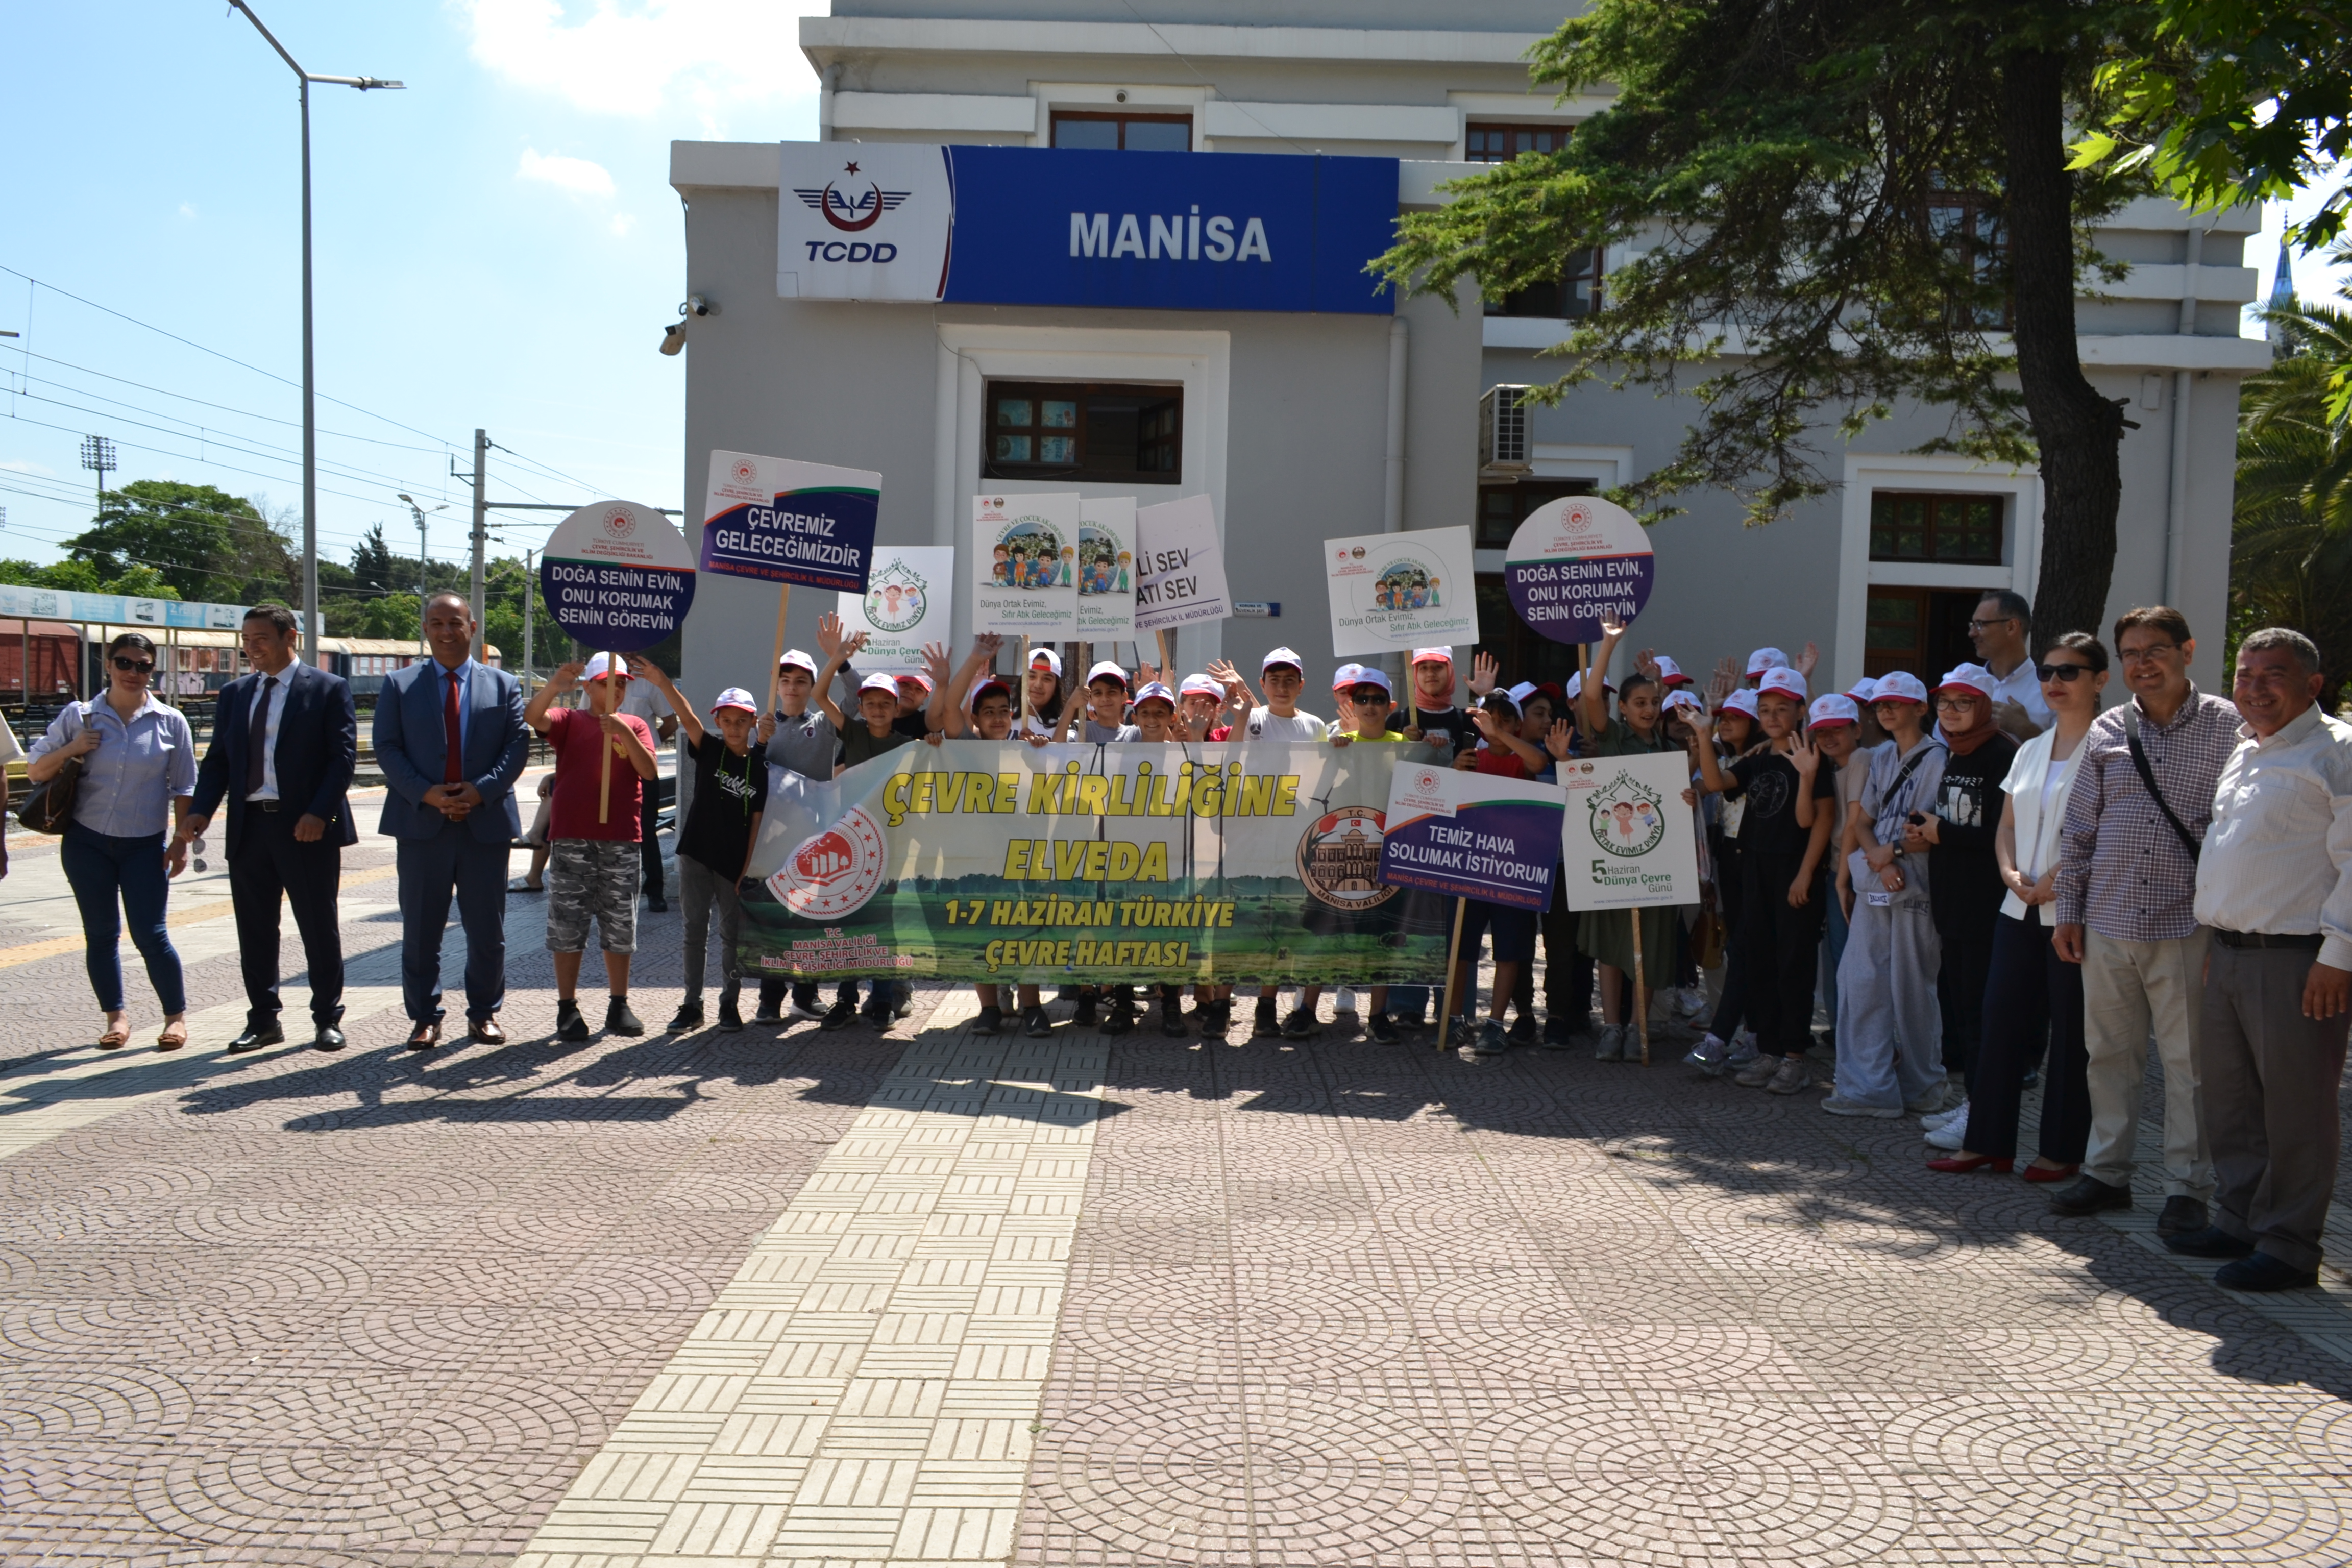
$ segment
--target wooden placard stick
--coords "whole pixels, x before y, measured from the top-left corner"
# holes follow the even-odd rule
[[[608,739],[602,750],[602,769],[600,784],[599,824],[605,824],[609,819],[609,805],[614,742]],[[613,703],[612,711],[618,713],[617,654],[607,652],[605,656],[609,667],[604,677]],[[593,710],[593,694],[590,705]]]
[[[1641,1044],[1641,1066],[1649,1066],[1650,1038],[1648,999],[1646,994],[1643,952],[1640,921],[1642,910],[1638,907],[1628,910],[1632,931],[1634,984],[1633,1001],[1637,1016]]]
[[[1466,910],[1466,900],[1458,897],[1449,944],[1436,1046],[1441,1050],[1447,1049],[1455,997],[1459,947]]]

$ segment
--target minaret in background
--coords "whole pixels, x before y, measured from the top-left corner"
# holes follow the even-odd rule
[[[2291,251],[2285,237],[2282,236],[2273,283],[2266,302],[2266,309],[2271,311],[2291,310],[2298,302],[2293,281]],[[2281,328],[2274,320],[2266,323],[2265,336],[2275,355],[2286,353],[2288,347]]]

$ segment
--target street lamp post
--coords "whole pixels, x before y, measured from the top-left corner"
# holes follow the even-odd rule
[[[229,0],[230,5],[243,14],[299,79],[300,100],[302,188],[303,575],[305,653],[315,661],[319,657],[320,619],[317,543],[315,385],[314,372],[310,153],[308,88],[312,82],[348,86],[362,91],[372,89],[398,89],[404,82],[364,77],[315,75],[306,71],[270,33],[245,0]]]

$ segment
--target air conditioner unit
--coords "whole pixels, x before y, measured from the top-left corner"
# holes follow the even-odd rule
[[[1502,384],[1488,389],[1480,398],[1478,421],[1479,463],[1482,478],[1518,478],[1530,471],[1526,413],[1521,395],[1528,389],[1523,384]]]

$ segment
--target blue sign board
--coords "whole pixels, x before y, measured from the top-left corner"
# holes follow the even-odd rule
[[[1548,909],[1560,854],[1564,798],[1559,785],[1454,770],[1443,763],[1398,763],[1392,776],[1391,799],[1384,818],[1381,882],[1525,910]]]

